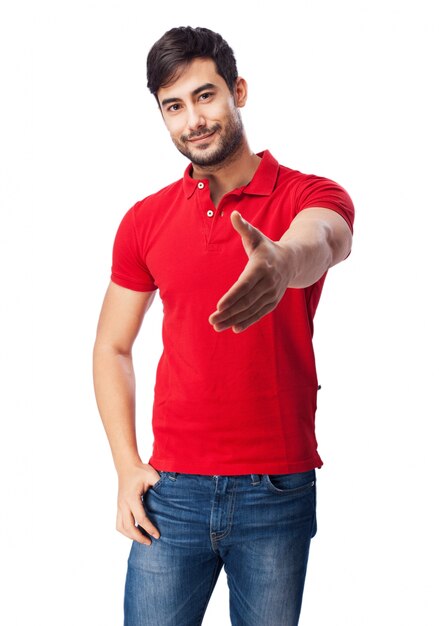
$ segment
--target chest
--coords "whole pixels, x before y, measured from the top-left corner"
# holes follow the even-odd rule
[[[208,294],[213,294],[213,299],[218,298],[236,281],[248,262],[248,257],[244,249],[241,236],[234,228],[230,218],[232,211],[237,209],[244,218],[272,240],[278,240],[289,227],[292,217],[292,207],[287,204],[281,206],[264,198],[251,198],[231,195],[224,197],[216,208],[209,196],[198,194],[191,202],[183,201],[168,207],[153,219],[145,235],[144,259],[160,290],[162,301],[173,303],[181,297],[203,298]]]

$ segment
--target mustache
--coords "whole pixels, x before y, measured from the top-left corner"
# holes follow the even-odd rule
[[[181,141],[186,142],[201,136],[212,134],[214,132],[215,132],[221,128],[220,124],[216,124],[210,128],[206,127],[203,128],[198,131],[190,133],[191,134],[181,136]]]

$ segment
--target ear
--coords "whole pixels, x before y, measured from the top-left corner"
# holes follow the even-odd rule
[[[244,78],[238,76],[235,81],[234,92],[234,99],[236,107],[244,107],[247,101],[248,89],[247,83]]]

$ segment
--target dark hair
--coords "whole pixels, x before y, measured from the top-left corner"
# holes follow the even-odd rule
[[[159,88],[167,85],[177,78],[181,70],[185,68],[194,58],[211,58],[215,63],[218,74],[222,76],[228,86],[229,90],[233,93],[235,80],[238,76],[236,62],[233,51],[224,39],[218,34],[206,28],[199,27],[193,28],[189,26],[174,28],[166,32],[152,47],[147,56],[147,86],[156,99]]]

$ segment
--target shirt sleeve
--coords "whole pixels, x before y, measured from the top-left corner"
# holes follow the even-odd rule
[[[355,211],[352,199],[344,188],[337,183],[329,179],[313,175],[305,175],[304,179],[296,191],[296,199],[297,213],[305,208],[318,207],[332,209],[341,215],[346,221],[352,233],[353,229]]]
[[[112,258],[111,279],[116,284],[129,289],[143,292],[152,291],[158,288],[154,281],[153,277],[140,253],[136,229],[134,212],[136,204],[124,216],[118,228],[114,241]]]

